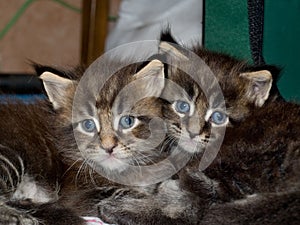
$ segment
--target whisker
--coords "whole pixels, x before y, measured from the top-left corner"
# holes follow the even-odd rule
[[[75,177],[75,183],[77,187],[77,181],[79,177],[80,173],[84,171],[83,169],[86,163],[86,158],[81,164],[81,165],[78,170]]]
[[[20,163],[21,167],[21,179],[19,180],[20,184],[23,180],[25,173],[25,168],[23,160],[19,155],[18,158],[18,159]]]
[[[152,156],[146,155],[144,153],[137,151],[133,153],[137,155],[135,155],[133,155],[134,158],[141,161],[145,164],[149,163],[149,162],[154,164],[155,163],[151,157]],[[137,156],[139,157],[137,158],[136,156]],[[154,155],[153,156],[154,158]]]
[[[0,179],[3,180],[3,184],[4,182],[7,189],[8,187],[8,182],[7,184],[8,180],[12,189],[16,189],[15,188],[11,174],[9,170],[5,165],[1,165],[1,169],[6,172],[7,176],[5,178],[7,179]]]
[[[2,155],[0,155],[0,160],[4,161],[14,172],[17,177],[18,181],[20,180],[20,176],[18,171],[14,164],[8,159]],[[9,171],[9,169],[6,170],[8,170],[7,172],[9,176],[9,179],[11,183],[13,188],[14,188],[14,186],[11,175]]]
[[[68,173],[72,168],[72,167],[76,165],[81,159],[78,159],[74,161],[63,174],[62,176],[65,176],[67,172]]]
[[[95,170],[96,166],[97,167],[95,162],[93,161],[89,161],[90,167],[88,169],[90,179],[92,183],[96,186],[97,186],[97,184],[94,178],[93,174]]]

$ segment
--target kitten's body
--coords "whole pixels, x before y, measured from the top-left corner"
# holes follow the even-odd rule
[[[0,224],[19,224],[19,223],[32,224],[37,221],[48,224],[67,224],[66,222],[54,220],[54,215],[63,214],[75,224],[81,224],[82,222],[80,218],[74,215],[72,211],[64,208],[55,203],[58,199],[59,185],[63,171],[63,167],[54,143],[54,138],[53,125],[55,116],[48,104],[43,101],[38,101],[34,104],[28,104],[12,100],[4,100],[0,107],[0,113],[1,117],[0,124],[0,159],[1,163],[0,172]]]
[[[208,177],[218,182],[218,189],[220,189],[220,197],[229,200],[240,198],[257,193],[272,192],[285,192],[299,190],[300,184],[300,105],[296,104],[284,102],[273,102],[255,111],[241,123],[232,128],[227,128],[226,135],[222,147],[218,155],[214,161],[204,172]]]
[[[300,145],[299,132],[300,122],[299,118],[300,112],[300,105],[286,102],[273,102],[255,111],[240,124],[232,128],[228,128],[223,144],[218,155],[212,164],[205,171],[199,171],[197,162],[185,170],[181,176],[183,189],[188,190],[198,195],[202,194],[203,188],[211,184],[209,189],[213,203],[199,220],[201,224],[256,224],[260,223],[267,224],[299,224],[300,200],[300,176],[299,172],[300,162],[300,157],[299,153]]]
[[[10,159],[15,167],[16,168],[8,166],[11,173],[7,174],[9,178],[6,184],[1,187],[1,192],[5,192],[10,193],[10,190],[14,190],[19,183],[24,180],[26,175],[28,180],[34,180],[38,183],[43,183],[46,176],[50,180],[45,182],[46,188],[48,184],[50,190],[55,190],[55,185],[53,186],[61,175],[61,166],[54,144],[53,129],[51,124],[54,122],[54,115],[50,112],[45,103],[40,103],[35,104],[15,103],[4,103],[0,105],[0,113],[2,118],[0,122],[1,131],[0,136],[2,152],[2,163],[9,165]],[[38,202],[48,201],[46,196],[45,199],[35,200]],[[16,182],[9,183],[10,179]],[[33,177],[30,177],[31,173]]]

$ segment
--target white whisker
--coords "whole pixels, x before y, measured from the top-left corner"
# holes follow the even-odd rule
[[[25,168],[23,160],[19,155],[18,157],[21,167],[21,179],[17,181],[19,181],[20,184],[23,180],[23,178],[25,174]]]
[[[82,159],[78,159],[72,163],[64,173],[63,176],[67,174],[72,168],[74,166]]]
[[[83,169],[86,163],[86,160],[84,160],[81,164],[81,165],[78,170],[75,177],[75,183],[77,186],[77,181],[80,175],[80,173],[84,171],[84,169]]]
[[[6,172],[7,175],[5,180],[3,179],[6,184],[7,189],[8,188],[7,181],[9,181],[10,185],[12,188],[12,189],[16,189],[15,188],[12,177],[11,176],[9,169],[4,165],[1,165],[2,170]]]
[[[18,171],[16,167],[14,167],[16,166],[12,164],[7,158],[2,155],[0,155],[0,159],[4,161],[7,165],[11,167],[11,168],[15,173],[18,179],[19,180],[20,180],[20,176]]]

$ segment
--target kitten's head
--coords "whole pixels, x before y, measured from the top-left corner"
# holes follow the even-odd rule
[[[215,53],[197,47],[191,50],[199,56],[206,65],[207,69],[200,66],[190,65],[189,55],[186,50],[181,49],[174,45],[167,42],[161,41],[160,46],[160,52],[176,61],[176,65],[168,65],[168,71],[166,75],[170,80],[181,87],[184,91],[171,91],[175,88],[168,88],[170,82],[167,82],[163,95],[170,99],[169,104],[165,104],[163,112],[168,124],[169,134],[179,141],[179,145],[188,152],[200,152],[206,147],[208,142],[212,141],[218,137],[218,132],[212,133],[212,127],[216,131],[223,129],[227,126],[231,126],[244,120],[255,108],[263,106],[269,97],[273,79],[270,71],[263,68],[256,70],[250,67],[245,63],[223,54]],[[218,94],[206,92],[201,89],[198,82],[179,68],[190,67],[189,71],[196,75],[202,86],[206,89],[210,89],[212,85],[205,77],[210,70],[216,79],[215,81],[219,83],[225,102],[225,107],[220,103],[212,101],[210,98],[219,97]],[[167,40],[171,40],[169,36]],[[167,61],[172,63],[172,60]]]
[[[153,60],[141,69],[135,64],[125,67],[114,74],[106,81],[100,91],[96,92],[91,83],[82,88],[80,79],[74,80],[59,76],[51,72],[44,72],[41,76],[47,95],[59,117],[58,122],[59,126],[58,145],[65,159],[71,164],[76,161],[87,162],[94,167],[101,168],[104,172],[109,173],[112,171],[119,172],[123,171],[130,165],[144,165],[152,162],[159,153],[154,151],[153,146],[147,145],[153,135],[151,131],[151,122],[153,118],[161,117],[161,105],[157,99],[164,87],[164,81],[163,64],[157,60]],[[104,77],[99,71],[90,71],[90,75],[96,75],[96,79],[90,79],[96,82]],[[135,102],[134,98],[138,96],[148,96]]]

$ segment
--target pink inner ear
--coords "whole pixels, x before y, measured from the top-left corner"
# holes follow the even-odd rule
[[[266,85],[267,82],[265,81],[258,81],[253,84],[253,89],[255,92],[259,92],[262,88],[262,87]]]
[[[254,88],[254,92],[258,92],[260,89],[258,85],[254,85],[253,90]]]

